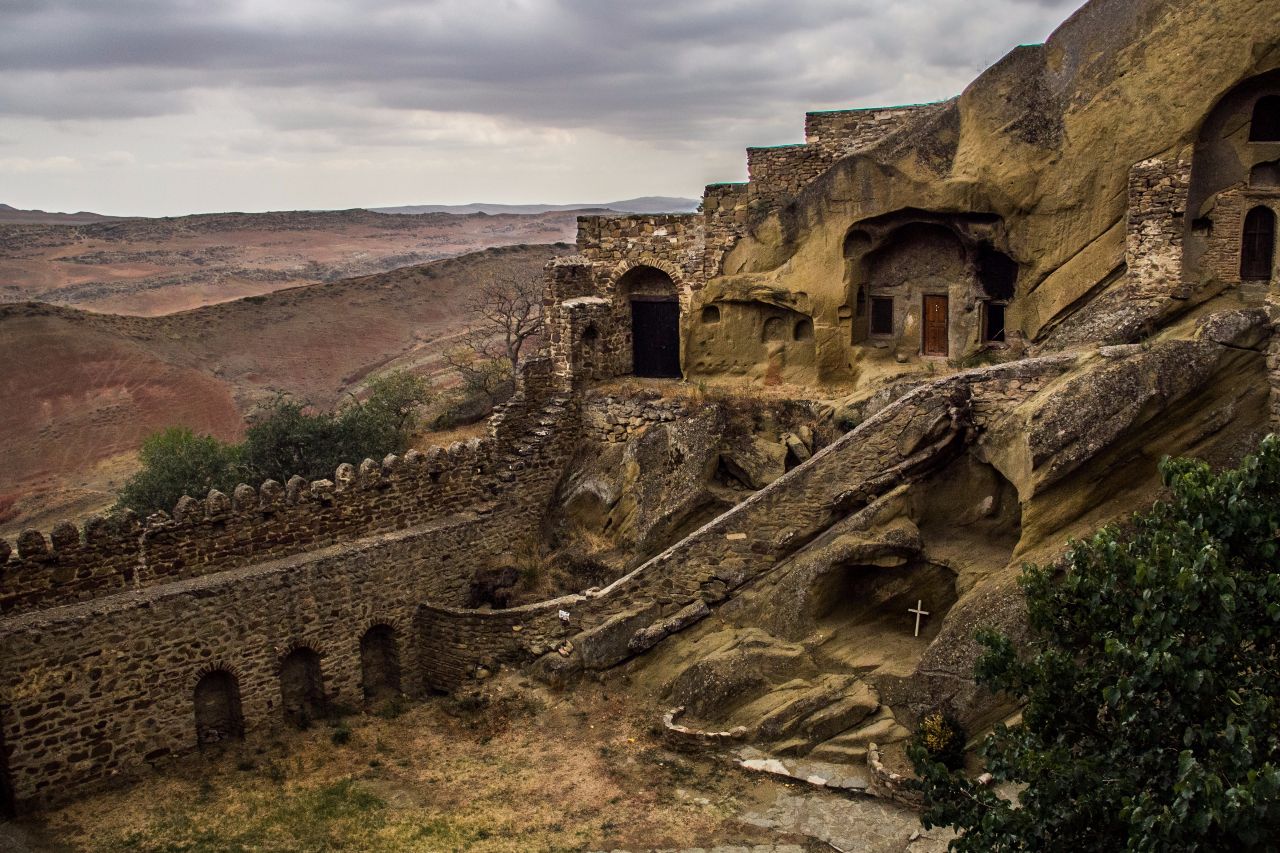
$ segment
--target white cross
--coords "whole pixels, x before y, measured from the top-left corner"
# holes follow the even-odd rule
[[[915,627],[915,637],[919,636],[921,618],[924,616],[930,615],[929,612],[922,609],[922,600],[918,600],[916,609],[909,608],[908,612],[916,614]]]

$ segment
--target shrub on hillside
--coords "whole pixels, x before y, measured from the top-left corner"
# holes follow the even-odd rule
[[[924,751],[930,761],[939,763],[951,770],[959,770],[964,764],[965,733],[961,724],[950,715],[941,711],[936,711],[926,715],[921,719],[911,743]]]
[[[404,452],[419,426],[417,411],[435,397],[426,379],[400,370],[371,381],[364,401],[353,397],[338,409],[320,412],[282,395],[252,417],[243,444],[228,445],[208,436],[196,436],[187,428],[174,428],[147,438],[140,456],[142,470],[128,481],[119,496],[119,505],[144,513],[171,509],[182,495],[203,496],[213,487],[229,494],[237,482],[259,483],[270,478],[282,483],[297,474],[309,479],[331,477],[338,464]]]
[[[1160,468],[1171,497],[1123,529],[1113,526],[1069,547],[1064,571],[1029,566],[1023,576],[1032,640],[1030,648],[1017,650],[1009,638],[989,631],[978,635],[986,649],[976,668],[980,683],[1026,702],[1020,726],[996,728],[981,751],[993,780],[1020,785],[1017,805],[931,760],[921,747],[911,749],[926,799],[926,826],[954,825],[961,833],[951,848],[959,851],[1206,850],[1275,850],[1275,828],[1280,825],[1280,437],[1271,436],[1237,469],[1214,474],[1204,462],[1166,459]]]
[[[133,509],[144,515],[159,510],[169,511],[183,495],[205,495],[211,488],[229,492],[234,487],[239,467],[239,448],[207,435],[202,436],[185,427],[173,427],[145,438],[139,453],[142,469],[128,480],[118,496],[119,506]]]

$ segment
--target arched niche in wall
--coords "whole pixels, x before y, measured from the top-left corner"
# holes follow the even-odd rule
[[[327,707],[319,655],[310,648],[298,647],[281,659],[279,670],[282,714],[288,723],[299,728],[306,728],[312,722],[326,713]]]
[[[360,644],[362,687],[365,698],[372,699],[399,693],[401,689],[401,674],[399,644],[395,628],[388,624],[376,624],[369,628],[361,638]]]
[[[224,669],[217,669],[207,673],[200,678],[193,692],[193,700],[197,745],[204,746],[243,738],[244,724],[238,680],[234,674]]]
[[[786,336],[786,329],[784,320],[780,317],[775,316],[766,318],[763,324],[762,331],[762,341],[767,343],[770,342],[779,342],[785,340]]]
[[[1280,189],[1280,160],[1260,163],[1254,166],[1250,173],[1249,186],[1253,188],[1266,189]]]

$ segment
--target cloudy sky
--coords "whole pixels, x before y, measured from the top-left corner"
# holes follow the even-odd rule
[[[744,146],[800,142],[805,110],[920,102],[949,97],[1016,44],[1043,41],[1080,0],[433,0],[0,0],[0,202],[26,208],[152,215],[194,212],[473,202],[592,202],[642,195],[698,196],[705,183],[745,178]]]

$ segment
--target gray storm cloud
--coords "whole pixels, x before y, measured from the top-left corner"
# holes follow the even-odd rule
[[[161,148],[160,137],[173,132],[171,152],[190,151],[202,122],[209,126],[209,151],[257,146],[260,151],[333,153],[344,146],[390,148],[469,143],[459,118],[494,123],[482,136],[488,145],[503,133],[514,146],[554,145],[546,136],[561,131],[588,131],[614,137],[619,144],[679,149],[769,144],[794,138],[803,109],[876,104],[879,100],[924,100],[947,96],[1018,43],[1041,40],[1076,4],[1043,0],[903,0],[890,4],[851,0],[651,0],[641,3],[607,0],[111,0],[6,0],[0,7],[0,124],[0,135],[18,141],[0,145],[0,178],[6,162],[30,163],[53,154],[76,158],[75,134],[119,142],[122,122],[144,121],[148,144]]]

